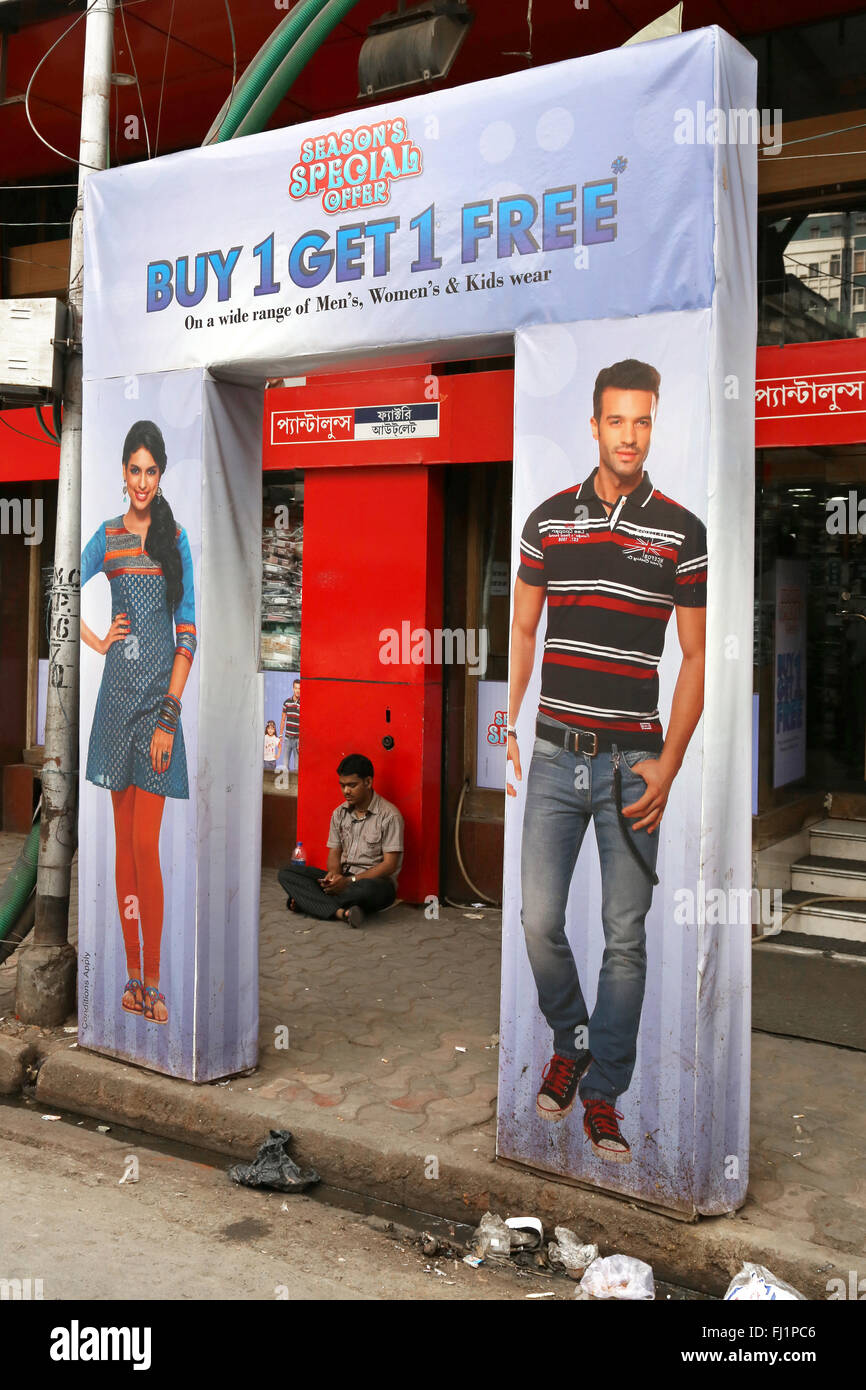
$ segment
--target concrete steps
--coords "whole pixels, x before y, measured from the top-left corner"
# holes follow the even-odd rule
[[[791,865],[791,889],[783,894],[783,911],[798,908],[784,923],[784,931],[810,936],[846,941],[866,942],[866,821],[827,818],[809,828],[810,851]],[[833,895],[843,901],[817,903],[808,901],[811,897]]]

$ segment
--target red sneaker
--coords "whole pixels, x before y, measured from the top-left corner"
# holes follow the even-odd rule
[[[609,1102],[599,1099],[583,1100],[585,1111],[583,1125],[586,1136],[590,1139],[593,1152],[602,1159],[615,1162],[631,1162],[630,1146],[621,1134],[617,1121],[624,1117]]]
[[[548,1121],[557,1122],[570,1112],[573,1107],[579,1081],[593,1059],[588,1051],[584,1051],[575,1058],[566,1057],[555,1053],[544,1068],[541,1086],[537,1094],[536,1109],[539,1116]]]

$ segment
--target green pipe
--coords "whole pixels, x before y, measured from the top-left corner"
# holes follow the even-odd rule
[[[40,821],[37,817],[22,848],[0,891],[0,942],[11,931],[31,895],[36,883],[40,830]]]
[[[260,132],[308,63],[331,32],[359,0],[328,0],[291,48],[257,96],[251,102],[247,110],[240,114],[234,133],[235,138]]]
[[[203,141],[204,145],[225,141],[233,137],[242,118],[251,104],[255,101],[292,46],[328,0],[303,0],[280,23],[250,63]]]
[[[36,894],[35,890],[28,900],[22,912],[14,926],[0,942],[0,965],[4,962],[17,948],[33,928],[35,919]]]

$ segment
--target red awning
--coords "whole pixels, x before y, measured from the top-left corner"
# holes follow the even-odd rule
[[[0,412],[0,487],[13,483],[58,478],[60,451],[59,446],[52,444],[41,431],[33,408],[21,408]],[[51,410],[43,407],[41,413],[47,427],[53,431]]]

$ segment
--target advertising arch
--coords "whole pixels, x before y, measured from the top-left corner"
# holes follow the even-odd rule
[[[513,719],[524,772],[506,806],[498,1152],[502,1157],[689,1213],[730,1211],[744,1200],[748,1176],[750,924],[734,909],[750,889],[751,676],[756,147],[724,136],[755,99],[755,60],[716,27],[394,103],[319,124],[284,129],[97,174],[87,181],[79,919],[81,1045],[200,1083],[255,1066],[258,1034],[257,949],[261,831],[261,433],[265,377],[514,353],[513,632],[530,609],[539,639],[520,675],[512,636]],[[616,1099],[631,1148],[615,1157],[565,1113],[550,1120],[537,1090],[552,1044],[558,1054],[590,1057],[579,1097]],[[156,460],[170,558],[162,564],[123,523],[121,462]],[[665,814],[655,835],[629,829],[610,798],[637,799],[649,782],[634,770],[667,749],[678,753]],[[387,459],[425,425],[424,401],[368,411],[361,423]],[[625,502],[603,510],[591,478],[605,451],[636,469],[650,450],[647,471]],[[329,779],[346,740],[332,721],[317,719],[304,764]],[[167,1004],[144,1016],[123,984],[138,947]],[[682,692],[695,669],[705,613],[703,713],[692,733]],[[400,762],[410,731],[398,729],[384,794],[420,765]],[[641,417],[610,413],[611,393],[649,402]],[[381,641],[371,625],[363,679],[375,680]],[[149,581],[175,567],[173,603]],[[181,698],[165,703],[168,674],[183,670]],[[353,413],[335,410],[330,429],[358,429]],[[388,518],[387,468],[372,506]],[[341,613],[334,612],[334,663],[339,666]],[[572,797],[564,822],[549,797]],[[327,665],[301,675],[326,687]],[[355,662],[366,634],[353,632]]]

